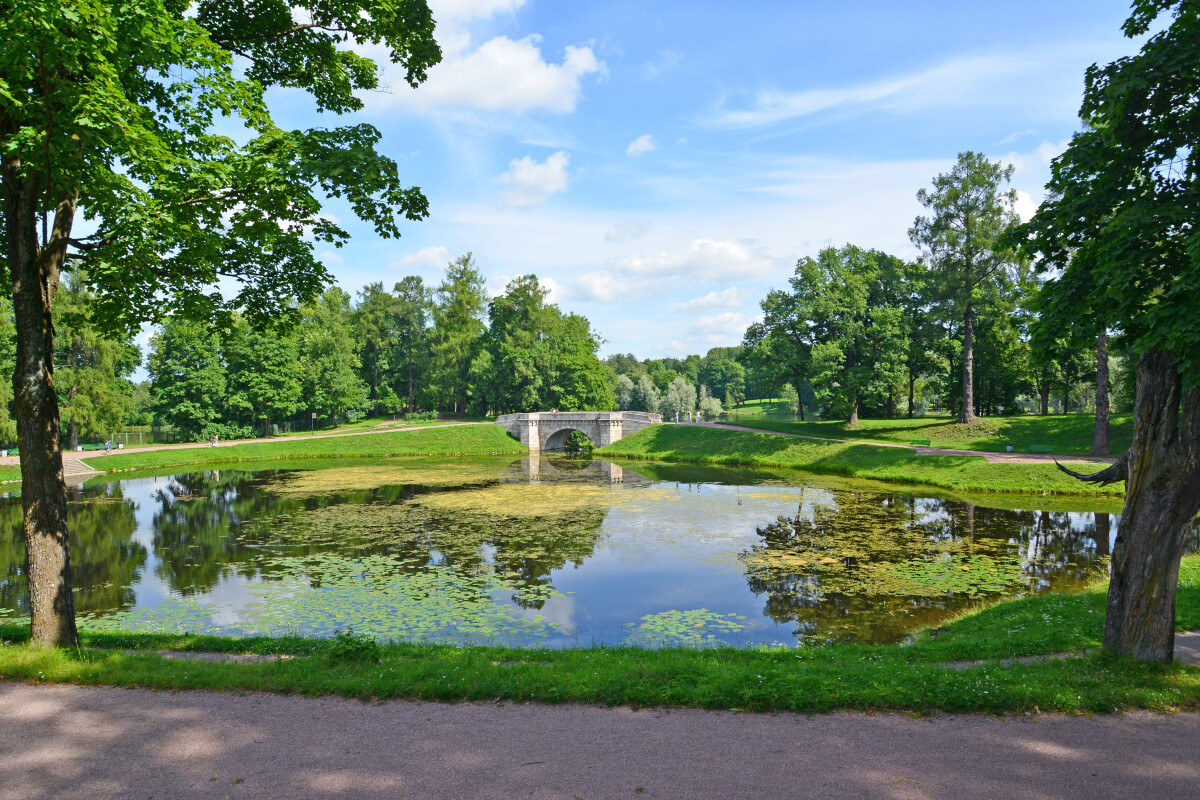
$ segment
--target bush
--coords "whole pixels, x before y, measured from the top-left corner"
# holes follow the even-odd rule
[[[327,659],[338,662],[379,662],[381,648],[374,639],[349,630],[337,632],[326,652]]]
[[[254,438],[258,433],[255,428],[248,426],[241,426],[231,423],[213,423],[207,424],[201,431],[191,433],[191,441],[198,442],[208,442],[214,435],[223,440]]]
[[[417,411],[415,412],[410,412],[403,415],[403,420],[415,422],[422,421],[436,421],[438,416],[436,411]]]

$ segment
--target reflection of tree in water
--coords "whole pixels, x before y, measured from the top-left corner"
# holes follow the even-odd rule
[[[124,498],[118,486],[108,495],[100,488],[72,489],[67,513],[76,611],[81,613],[126,610],[135,602],[133,587],[148,556],[145,548],[133,539],[136,523],[133,502]],[[22,532],[23,511],[20,498],[0,499],[0,608],[28,614],[28,587],[25,574],[25,550]]]
[[[803,508],[793,517],[782,517],[757,531],[763,541],[741,555],[750,591],[766,597],[764,614],[777,622],[797,622],[796,636],[820,639],[899,640],[910,630],[935,623],[980,596],[1031,589],[1067,590],[1083,585],[1103,564],[1096,557],[1106,555],[1108,516],[1082,524],[1070,514],[989,509],[962,502],[864,493],[836,492],[834,504]]]
[[[531,588],[549,586],[550,572],[570,562],[578,564],[593,552],[604,513],[596,507],[538,516],[513,516],[482,509],[451,511],[425,507],[409,502],[430,491],[421,487],[399,485],[341,493],[320,493],[306,496],[282,495],[268,491],[277,474],[228,471],[175,476],[156,496],[158,507],[153,518],[155,551],[160,560],[158,571],[171,587],[186,595],[210,590],[227,572],[269,578],[279,570],[278,559],[331,554],[354,558],[372,555],[390,555],[411,575],[439,564],[472,576],[492,572],[517,586],[516,603],[539,608],[543,601],[539,592],[524,593]],[[434,491],[479,490],[482,484],[476,482]],[[319,562],[308,575],[314,587],[321,585]]]

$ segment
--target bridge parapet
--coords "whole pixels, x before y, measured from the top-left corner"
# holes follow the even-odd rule
[[[662,421],[662,415],[643,412],[618,411],[614,412],[537,412],[501,415],[495,422],[521,441],[533,453],[564,448],[569,431],[577,430],[585,434],[598,447],[608,445],[632,433]]]

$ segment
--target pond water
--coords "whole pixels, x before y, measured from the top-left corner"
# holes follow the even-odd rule
[[[260,469],[248,466],[97,482],[72,490],[71,526],[78,612],[86,628],[327,636],[346,629],[380,638],[551,646],[625,643],[644,646],[901,640],[916,628],[932,625],[983,598],[1077,589],[1104,569],[1120,520],[1112,514],[1042,510],[1049,498],[1005,499],[1002,508],[787,472],[590,460],[490,458],[313,462]],[[27,613],[19,498],[0,499],[0,613],[13,617]]]

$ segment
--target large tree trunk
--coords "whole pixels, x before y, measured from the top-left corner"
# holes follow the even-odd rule
[[[41,192],[37,182],[21,180],[19,162],[10,158],[3,163],[4,211],[8,265],[12,276],[17,349],[13,383],[21,467],[27,578],[31,612],[31,640],[34,644],[74,647],[77,643],[68,542],[65,484],[63,478],[59,412],[53,379],[53,328],[50,303],[57,286],[75,211],[76,195],[67,193],[58,204],[50,237],[39,247],[36,228],[37,200]]]
[[[852,426],[857,425],[859,421],[859,405],[858,398],[856,397],[852,399],[851,409],[848,422]]]
[[[1041,415],[1044,417],[1049,415],[1049,404],[1050,388],[1048,380],[1039,385],[1039,390],[1041,409]]]
[[[1104,638],[1105,649],[1143,661],[1169,661],[1173,658],[1176,593],[1180,561],[1193,520],[1200,509],[1200,387],[1192,389],[1181,399],[1182,383],[1172,352],[1152,351],[1141,356],[1138,366],[1133,445],[1115,466],[1088,478],[1108,483],[1126,477],[1126,498],[1113,551]]]
[[[968,304],[964,318],[963,341],[962,355],[963,359],[962,372],[962,409],[960,415],[959,422],[965,424],[975,422],[973,382],[973,308]]]
[[[1110,423],[1109,380],[1106,331],[1102,323],[1097,340],[1096,406],[1096,416],[1093,445],[1090,451],[1091,455],[1109,455],[1111,451],[1109,431]]]

